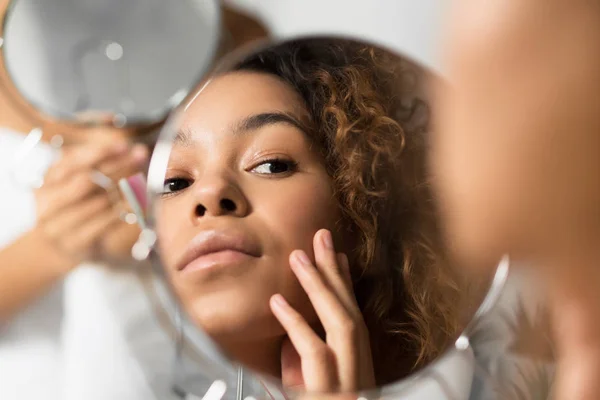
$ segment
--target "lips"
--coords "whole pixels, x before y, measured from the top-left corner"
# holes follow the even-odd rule
[[[209,230],[200,233],[191,240],[183,255],[177,265],[176,270],[181,271],[187,269],[193,264],[200,269],[214,264],[231,262],[245,258],[254,257],[261,257],[260,248],[249,236],[238,232]]]

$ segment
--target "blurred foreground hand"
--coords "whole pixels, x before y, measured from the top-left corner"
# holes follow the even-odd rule
[[[436,124],[432,158],[432,165],[444,213],[448,238],[459,262],[468,267],[494,267],[501,254],[508,253],[514,258],[531,262],[548,285],[558,358],[558,369],[555,398],[560,400],[600,399],[600,2],[584,0],[494,0],[488,1],[460,0],[455,2],[445,36],[444,67],[450,84],[437,83],[434,115]]]

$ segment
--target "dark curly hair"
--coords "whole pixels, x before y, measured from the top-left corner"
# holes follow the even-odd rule
[[[416,86],[417,70],[410,64],[380,49],[353,41],[338,39],[304,39],[277,45],[256,53],[242,61],[234,69],[275,75],[287,83],[301,95],[310,114],[312,138],[322,150],[343,218],[339,228],[351,232],[357,243],[354,254],[350,254],[355,293],[369,331],[376,377],[379,384],[389,383],[402,377],[439,354],[458,330],[458,287],[444,259],[433,201],[427,179],[425,157],[427,138],[427,107],[412,92]]]

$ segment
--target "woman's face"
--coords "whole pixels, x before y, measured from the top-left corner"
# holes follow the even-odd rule
[[[311,322],[316,321],[312,307],[289,266],[289,254],[296,249],[305,250],[311,257],[313,236],[321,227],[333,230],[340,216],[333,195],[332,184],[319,151],[312,144],[305,127],[308,115],[301,98],[292,88],[274,76],[248,72],[234,72],[215,78],[191,104],[185,115],[169,161],[163,196],[159,202],[157,223],[161,255],[183,304],[200,325],[210,334],[220,340],[255,340],[284,335],[269,308],[269,297],[279,292]]]

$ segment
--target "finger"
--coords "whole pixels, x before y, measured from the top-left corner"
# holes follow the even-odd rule
[[[347,286],[353,290],[353,283],[349,264],[349,260],[346,254],[344,253],[338,253],[337,255],[337,259],[339,267],[342,272],[342,276]],[[355,296],[352,297],[355,299]]]
[[[303,378],[306,390],[313,392],[328,392],[336,389],[338,385],[335,360],[328,347],[318,336],[302,316],[287,303],[283,296],[276,294],[271,297],[270,302],[271,310],[286,332],[290,341],[300,356],[301,360]]]
[[[130,260],[132,247],[141,233],[140,226],[126,223],[118,223],[110,228],[110,234],[104,235],[99,239],[96,248],[102,255],[109,256],[114,259],[123,260]]]
[[[349,312],[355,315],[360,312],[356,304],[355,297],[353,291],[352,284],[348,285],[345,276],[346,272],[341,268],[343,268],[338,261],[338,257],[335,251],[331,232],[325,229],[317,231],[314,237],[313,243],[316,265],[323,278],[326,283],[332,290]]]
[[[359,341],[358,372],[358,385],[357,389],[363,390],[373,388],[376,384],[373,366],[373,359],[372,355],[368,329],[365,329]],[[353,285],[349,262],[347,255],[343,253],[338,253],[338,262],[346,282],[349,287],[353,287]],[[353,297],[357,308],[358,308],[358,304],[354,295]],[[360,317],[362,321],[362,313],[359,308]]]
[[[349,292],[353,308],[357,314],[362,319],[362,312],[358,304],[354,290],[354,286],[350,269],[349,261],[348,256],[344,253],[337,253],[336,257],[341,274],[345,284],[349,288]]]
[[[351,314],[332,291],[324,282],[316,268],[312,266],[305,253],[301,251],[294,251],[290,261],[292,268],[314,307],[317,314],[325,329],[327,337],[327,343],[333,351],[337,361],[340,384],[344,390],[354,390],[358,385],[358,365],[361,354],[361,342],[367,337],[362,316]]]
[[[91,180],[88,174],[79,172],[63,184],[57,183],[53,185],[45,185],[36,192],[38,219],[41,223],[53,218],[58,213],[67,207],[77,203],[95,193],[100,193],[101,189]]]
[[[107,196],[102,194],[98,194],[66,209],[46,223],[42,224],[44,231],[48,236],[56,240],[61,238],[64,235],[83,225],[95,216],[111,209],[112,205]]]
[[[110,143],[99,143],[95,142],[87,144],[75,146],[64,151],[60,160],[48,170],[45,179],[45,183],[52,184],[63,181],[73,174],[82,170],[93,166],[108,158],[122,154],[127,151],[129,146],[124,142]]]
[[[281,348],[281,379],[284,388],[305,391],[305,386],[302,371],[302,364],[300,356],[291,341],[286,337],[283,342]]]
[[[112,210],[108,210],[98,215],[91,220],[75,232],[72,239],[68,245],[67,250],[78,253],[90,251],[95,244],[115,225],[121,222],[117,213]]]
[[[354,315],[350,314],[346,308],[342,304],[337,295],[326,285],[319,272],[312,264],[306,253],[300,250],[295,250],[290,256],[290,264],[292,269],[309,298],[328,335],[337,332],[341,329],[351,329],[354,324]]]

